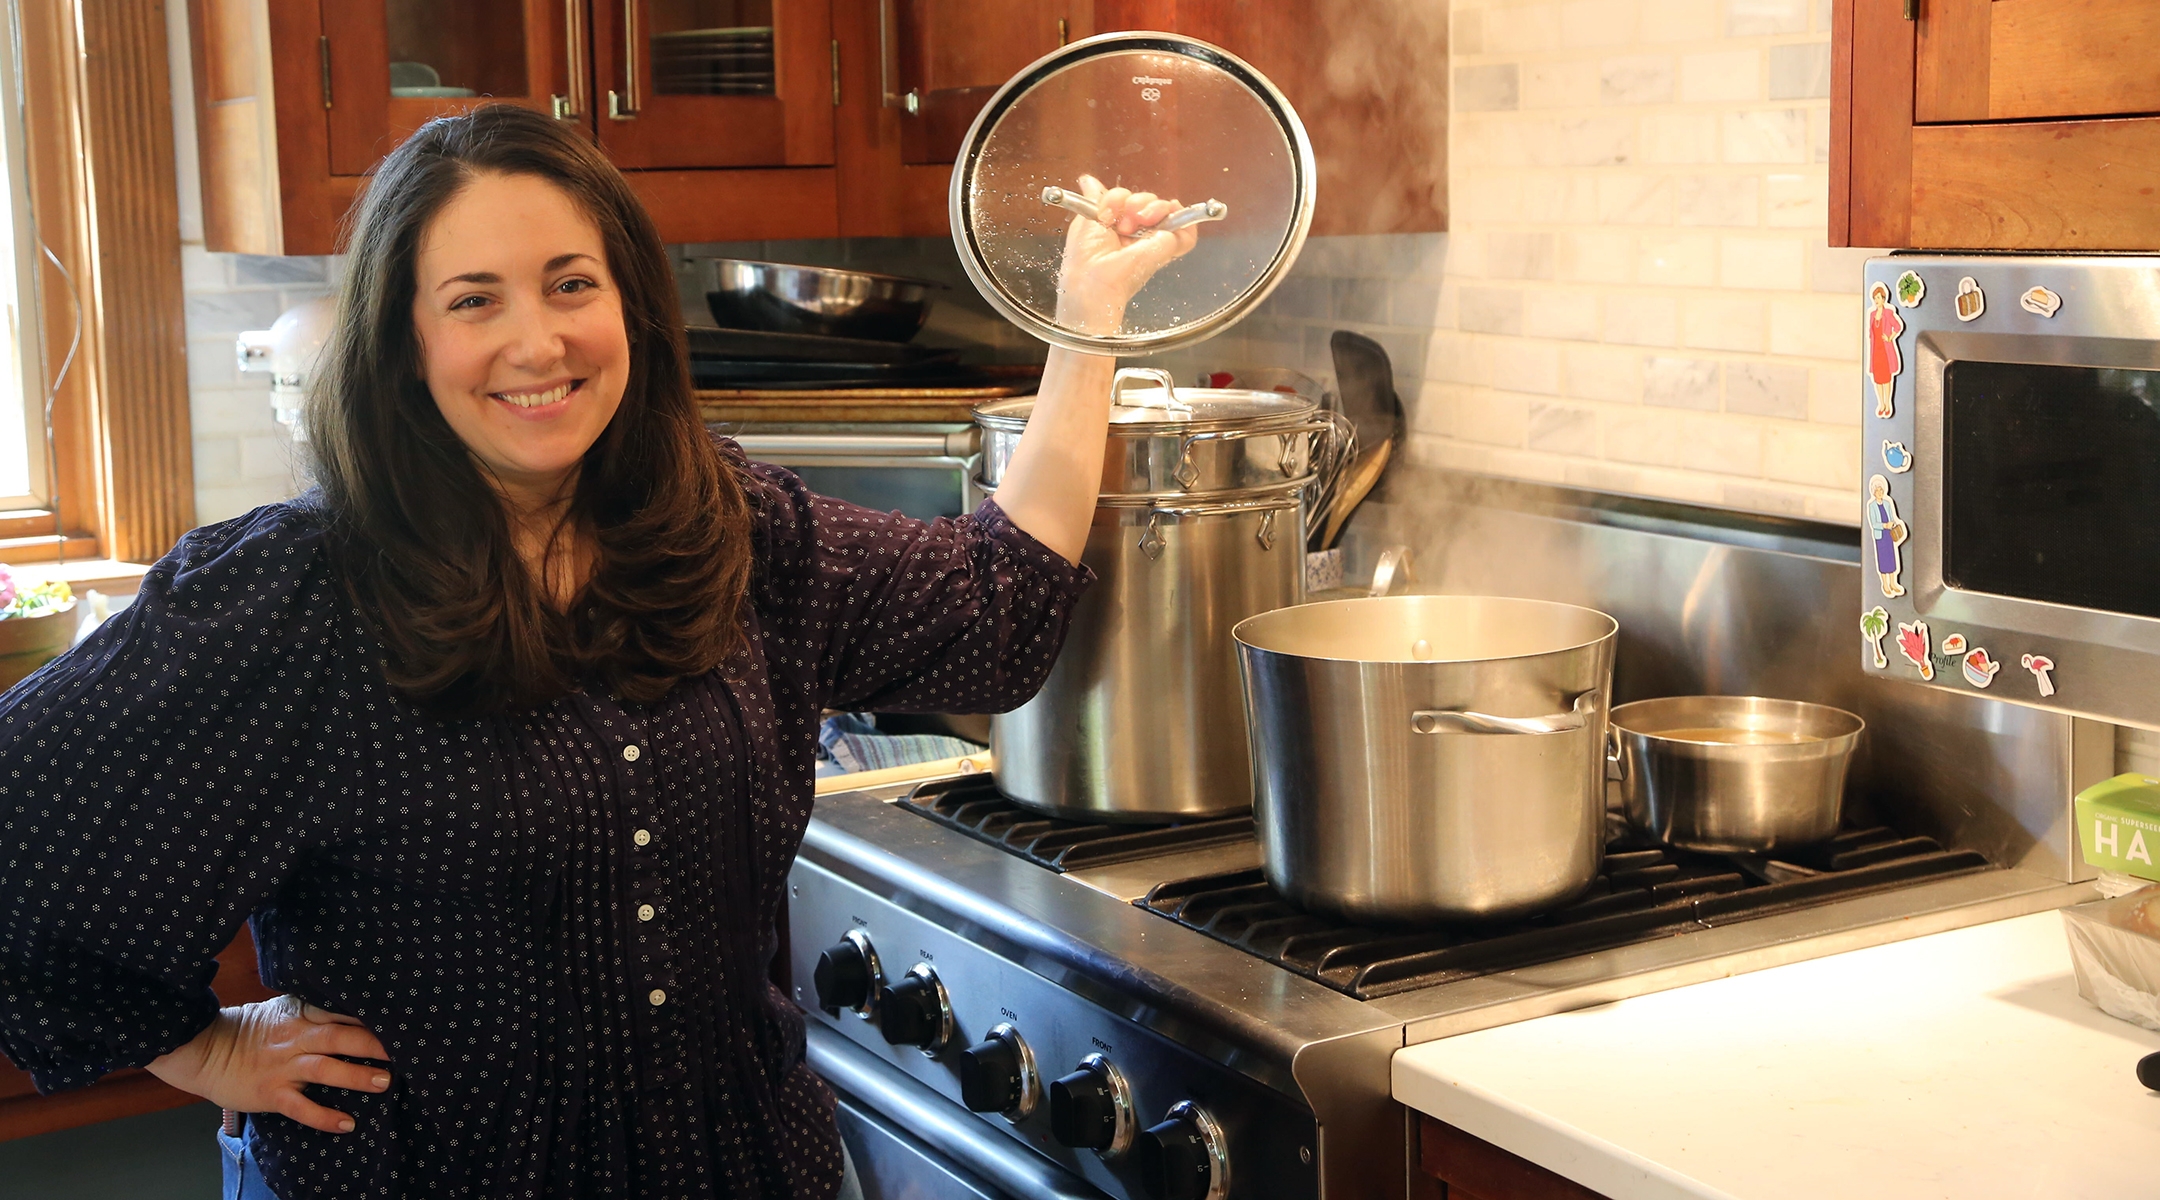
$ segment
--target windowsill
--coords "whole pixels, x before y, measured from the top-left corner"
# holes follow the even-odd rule
[[[29,562],[10,565],[18,582],[35,583],[62,579],[79,595],[93,589],[110,596],[133,596],[139,588],[141,578],[150,568],[148,564],[127,563],[105,558],[59,561]]]

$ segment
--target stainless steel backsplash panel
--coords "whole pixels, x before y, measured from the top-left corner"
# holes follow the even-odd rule
[[[2079,787],[2113,773],[2113,727],[2010,703],[1868,677],[1861,669],[1858,620],[1859,537],[1855,529],[1536,485],[1405,464],[1390,471],[1381,496],[1362,507],[1345,540],[1351,579],[1367,577],[1379,548],[1392,543],[1411,547],[1413,591],[1523,596],[1593,606],[1621,623],[1614,702],[1681,694],[1756,694],[1831,704],[1857,713],[1869,723],[1849,784],[1848,811],[1989,855],[1992,860],[2069,881],[2092,877],[2075,850],[2068,800]]]

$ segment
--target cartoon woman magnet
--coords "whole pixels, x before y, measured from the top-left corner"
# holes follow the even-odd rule
[[[1902,370],[1902,358],[1897,341],[1906,326],[1892,306],[1889,287],[1879,282],[1871,286],[1868,293],[1869,306],[1866,321],[1869,372],[1877,400],[1875,416],[1886,420],[1894,416],[1893,397],[1895,380]]]
[[[1882,475],[1870,476],[1868,498],[1865,508],[1865,519],[1872,549],[1873,566],[1879,576],[1882,595],[1888,599],[1903,596],[1906,592],[1899,579],[1902,569],[1900,548],[1908,536],[1908,528],[1898,515],[1894,500],[1890,497],[1888,480]]]
[[[1883,606],[1877,605],[1863,614],[1860,623],[1863,639],[1872,654],[1873,666],[1877,669],[1887,669],[1888,662],[1882,641],[1889,631],[1889,614]]]

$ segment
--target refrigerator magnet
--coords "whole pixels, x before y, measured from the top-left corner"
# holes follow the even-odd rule
[[[1961,633],[1952,633],[1944,638],[1941,643],[1941,652],[1943,656],[1953,658],[1963,656],[1967,649],[1967,640]]]
[[[1863,640],[1871,652],[1873,666],[1878,670],[1888,668],[1888,662],[1882,642],[1889,629],[1889,614],[1883,606],[1877,605],[1863,614],[1860,623]]]
[[[1898,302],[1901,307],[1910,309],[1919,307],[1924,299],[1926,289],[1924,281],[1913,270],[1907,270],[1898,277],[1895,284],[1895,289]]]
[[[1884,440],[1882,444],[1882,457],[1885,467],[1892,473],[1905,473],[1911,470],[1913,463],[1912,454],[1903,442]]]
[[[1902,358],[1897,339],[1904,330],[1905,324],[1891,305],[1889,287],[1879,282],[1869,288],[1866,323],[1868,368],[1876,399],[1875,415],[1883,420],[1894,417],[1893,398],[1896,378],[1902,372]]]
[[[2054,666],[2051,660],[2043,656],[2028,653],[2021,656],[2021,666],[2035,677],[2039,695],[2043,698],[2052,697],[2057,692],[2051,676]]]
[[[1954,309],[1957,319],[1962,322],[1969,322],[1983,315],[1985,308],[1985,294],[1972,276],[1959,279]]]
[[[2042,286],[2034,286],[2020,296],[2020,306],[2026,311],[2045,318],[2052,318],[2062,306],[2062,299],[2060,295]]]
[[[1908,528],[1898,515],[1895,502],[1890,496],[1888,481],[1880,474],[1870,477],[1868,498],[1865,507],[1865,523],[1869,534],[1874,568],[1878,575],[1882,596],[1894,599],[1907,593],[1899,579],[1902,569],[1900,548],[1908,537]]]
[[[1922,681],[1932,681],[1935,674],[1929,631],[1926,621],[1917,621],[1913,623],[1899,623],[1896,642],[1902,656],[1917,669]]]
[[[1992,661],[1986,648],[1974,648],[1964,656],[1961,666],[1965,680],[1973,687],[1984,689],[1989,687],[2002,664]]]

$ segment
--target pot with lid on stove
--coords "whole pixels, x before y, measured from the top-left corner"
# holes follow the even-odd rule
[[[1100,578],[1079,603],[1062,654],[1037,698],[991,722],[1000,786],[1013,801],[1049,814],[1099,821],[1162,822],[1236,814],[1252,804],[1250,767],[1230,630],[1241,619],[1301,601],[1307,488],[1342,425],[1309,400],[1274,392],[1179,388],[1161,370],[1123,369],[1113,384],[1113,414],[1098,510],[1082,559]],[[954,239],[971,280],[998,311],[1048,343],[1099,355],[1143,355],[1189,346],[1224,330],[1258,305],[1294,263],[1310,222],[1315,191],[1313,152],[1295,112],[1268,81],[1239,59],[1192,38],[1160,33],[1115,33],[1076,42],[1030,66],[991,98],[964,141],[949,195]],[[1100,219],[1079,181],[1085,176],[1181,202],[1163,226],[1202,225],[1195,248],[1161,268],[1127,306],[1121,326],[1108,332],[1059,317],[1059,267],[1071,223]],[[994,494],[1034,404],[1023,397],[976,410],[984,434],[982,488]]]

